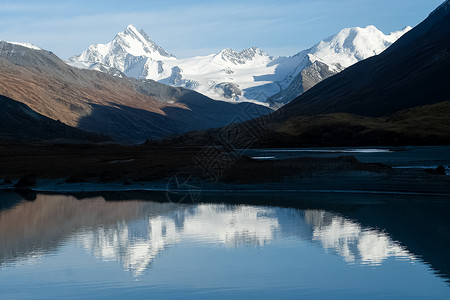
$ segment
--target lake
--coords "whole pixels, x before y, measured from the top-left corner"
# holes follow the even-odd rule
[[[439,166],[444,166],[448,175],[450,175],[450,146],[405,146],[403,147],[344,147],[318,148],[262,149],[253,149],[237,150],[242,154],[249,156],[255,159],[264,160],[283,159],[305,157],[328,157],[353,156],[362,162],[369,163],[381,163],[396,168],[418,169],[435,168]]]
[[[430,196],[368,195],[349,194],[339,195],[262,193],[249,195],[241,194],[203,194],[200,201],[170,202],[165,195],[156,193],[118,193],[82,195],[18,194],[10,192],[0,192],[0,294],[2,299],[87,299],[186,298],[341,299],[450,299],[450,258],[448,254],[450,247],[450,206],[447,201]],[[278,206],[266,206],[274,202]]]

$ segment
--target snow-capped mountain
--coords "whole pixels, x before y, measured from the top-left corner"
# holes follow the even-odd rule
[[[293,57],[299,57],[301,62],[286,78],[280,85],[281,89],[278,93],[271,95],[268,101],[272,106],[279,107],[291,101],[321,81],[360,61],[381,53],[412,28],[408,26],[402,30],[386,35],[374,26],[368,26],[364,28],[356,27],[343,29],[338,33],[320,42],[309,49],[301,52]]]
[[[339,72],[357,62],[382,52],[411,28],[407,27],[403,30],[386,35],[373,26],[348,28],[291,57],[273,57],[255,47],[238,52],[232,49],[226,49],[216,54],[183,59],[178,59],[160,47],[142,30],[138,30],[130,24],[124,31],[120,33],[109,43],[92,45],[81,54],[70,58],[66,63],[79,68],[93,69],[118,75],[122,72],[127,76],[142,79],[150,79],[174,86],[192,89],[216,100],[233,101],[250,101],[278,107],[290,101],[322,80]]]
[[[100,64],[109,67],[115,68],[121,71],[125,71],[147,57],[151,57],[155,60],[160,60],[175,59],[174,56],[164,50],[151,40],[143,30],[138,31],[134,26],[130,25],[122,32],[118,33],[112,41],[106,44],[96,44],[92,45],[85,51],[81,54],[73,57],[68,60],[69,64],[81,68],[91,68]]]

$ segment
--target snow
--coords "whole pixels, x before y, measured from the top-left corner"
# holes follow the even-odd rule
[[[81,54],[68,59],[67,63],[78,68],[99,69],[97,64],[115,68],[130,77],[141,79],[151,79],[165,84],[192,89],[216,100],[235,102],[246,101],[264,103],[270,96],[274,95],[287,88],[301,71],[317,61],[326,64],[332,72],[336,73],[362,60],[381,53],[412,27],[406,27],[400,31],[394,32],[386,35],[374,26],[347,28],[315,45],[311,48],[300,52],[292,57],[273,57],[256,47],[245,49],[239,52],[229,48],[215,54],[182,59],[178,59],[154,43],[143,30],[137,30],[133,25],[129,25],[123,32],[118,33],[112,41],[106,44],[94,44]]]
[[[37,46],[30,43],[14,42],[9,41],[6,43],[8,43],[21,46],[31,49],[36,50],[42,50],[41,48]]]
[[[347,28],[342,30],[337,34],[322,41],[310,49],[308,53],[313,62],[317,60],[332,66],[339,64],[343,67],[346,68],[360,61],[379,54],[392,44],[405,33],[411,29],[411,27],[405,27],[403,30],[386,35],[384,34],[374,26],[368,26],[364,28],[357,27],[353,28]]]
[[[123,72],[127,69],[143,60],[147,57],[156,60],[174,60],[175,58],[172,54],[168,53],[153,42],[149,38],[143,31],[138,31],[134,26],[130,25],[122,32],[117,34],[113,40],[106,44],[96,44],[92,45],[80,55],[71,58],[67,61],[71,66],[80,67],[87,66],[96,63],[115,68]]]

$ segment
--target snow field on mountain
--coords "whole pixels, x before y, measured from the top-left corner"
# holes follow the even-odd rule
[[[225,49],[216,54],[180,59],[169,53],[153,42],[143,30],[137,30],[133,25],[129,25],[123,32],[117,34],[115,38],[109,43],[92,45],[80,55],[70,58],[67,62],[71,65],[79,68],[92,69],[104,71],[114,68],[122,72],[127,76],[142,79],[150,79],[173,86],[191,89],[217,100],[236,102],[247,101],[265,104],[268,98],[288,88],[292,84],[300,84],[293,80],[305,69],[317,61],[327,65],[331,72],[336,73],[362,60],[381,53],[411,28],[406,26],[403,30],[386,35],[374,26],[347,28],[308,49],[290,57],[272,57],[256,47],[246,49],[240,52],[230,49]]]

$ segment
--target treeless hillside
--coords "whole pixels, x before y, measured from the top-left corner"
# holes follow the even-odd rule
[[[365,116],[378,117],[389,115],[405,109],[421,105],[426,105],[450,100],[449,80],[450,56],[450,1],[446,1],[425,20],[403,36],[381,54],[362,61],[348,68],[342,72],[323,81],[293,101],[282,108],[284,114],[279,116],[280,120],[300,115],[307,116],[332,113],[348,113]]]
[[[190,133],[169,142],[184,145],[221,144],[220,137],[224,132],[237,132],[232,145],[237,148],[250,147],[353,146],[376,145],[427,145],[450,144],[450,90],[449,86],[450,78],[450,1],[446,1],[424,21],[407,33],[380,55],[364,60],[321,82],[299,97],[270,115],[237,125],[232,125],[221,129]]]
[[[109,135],[118,140],[137,142],[200,129],[227,125],[234,121],[250,120],[253,116],[246,109],[256,110],[260,115],[270,112],[267,108],[251,104],[234,104],[215,101],[193,91],[166,86],[152,81],[134,79],[106,74],[96,71],[82,70],[70,67],[52,53],[44,50],[34,50],[0,41],[0,94],[24,103],[37,112],[50,118],[81,129]]]
[[[0,142],[8,144],[13,143],[40,143],[45,142],[49,143],[60,142],[76,142],[80,143],[99,142],[110,140],[108,137],[98,135],[94,133],[88,133],[76,128],[71,127],[63,123],[54,120],[37,113],[23,103],[14,100],[0,95]]]

